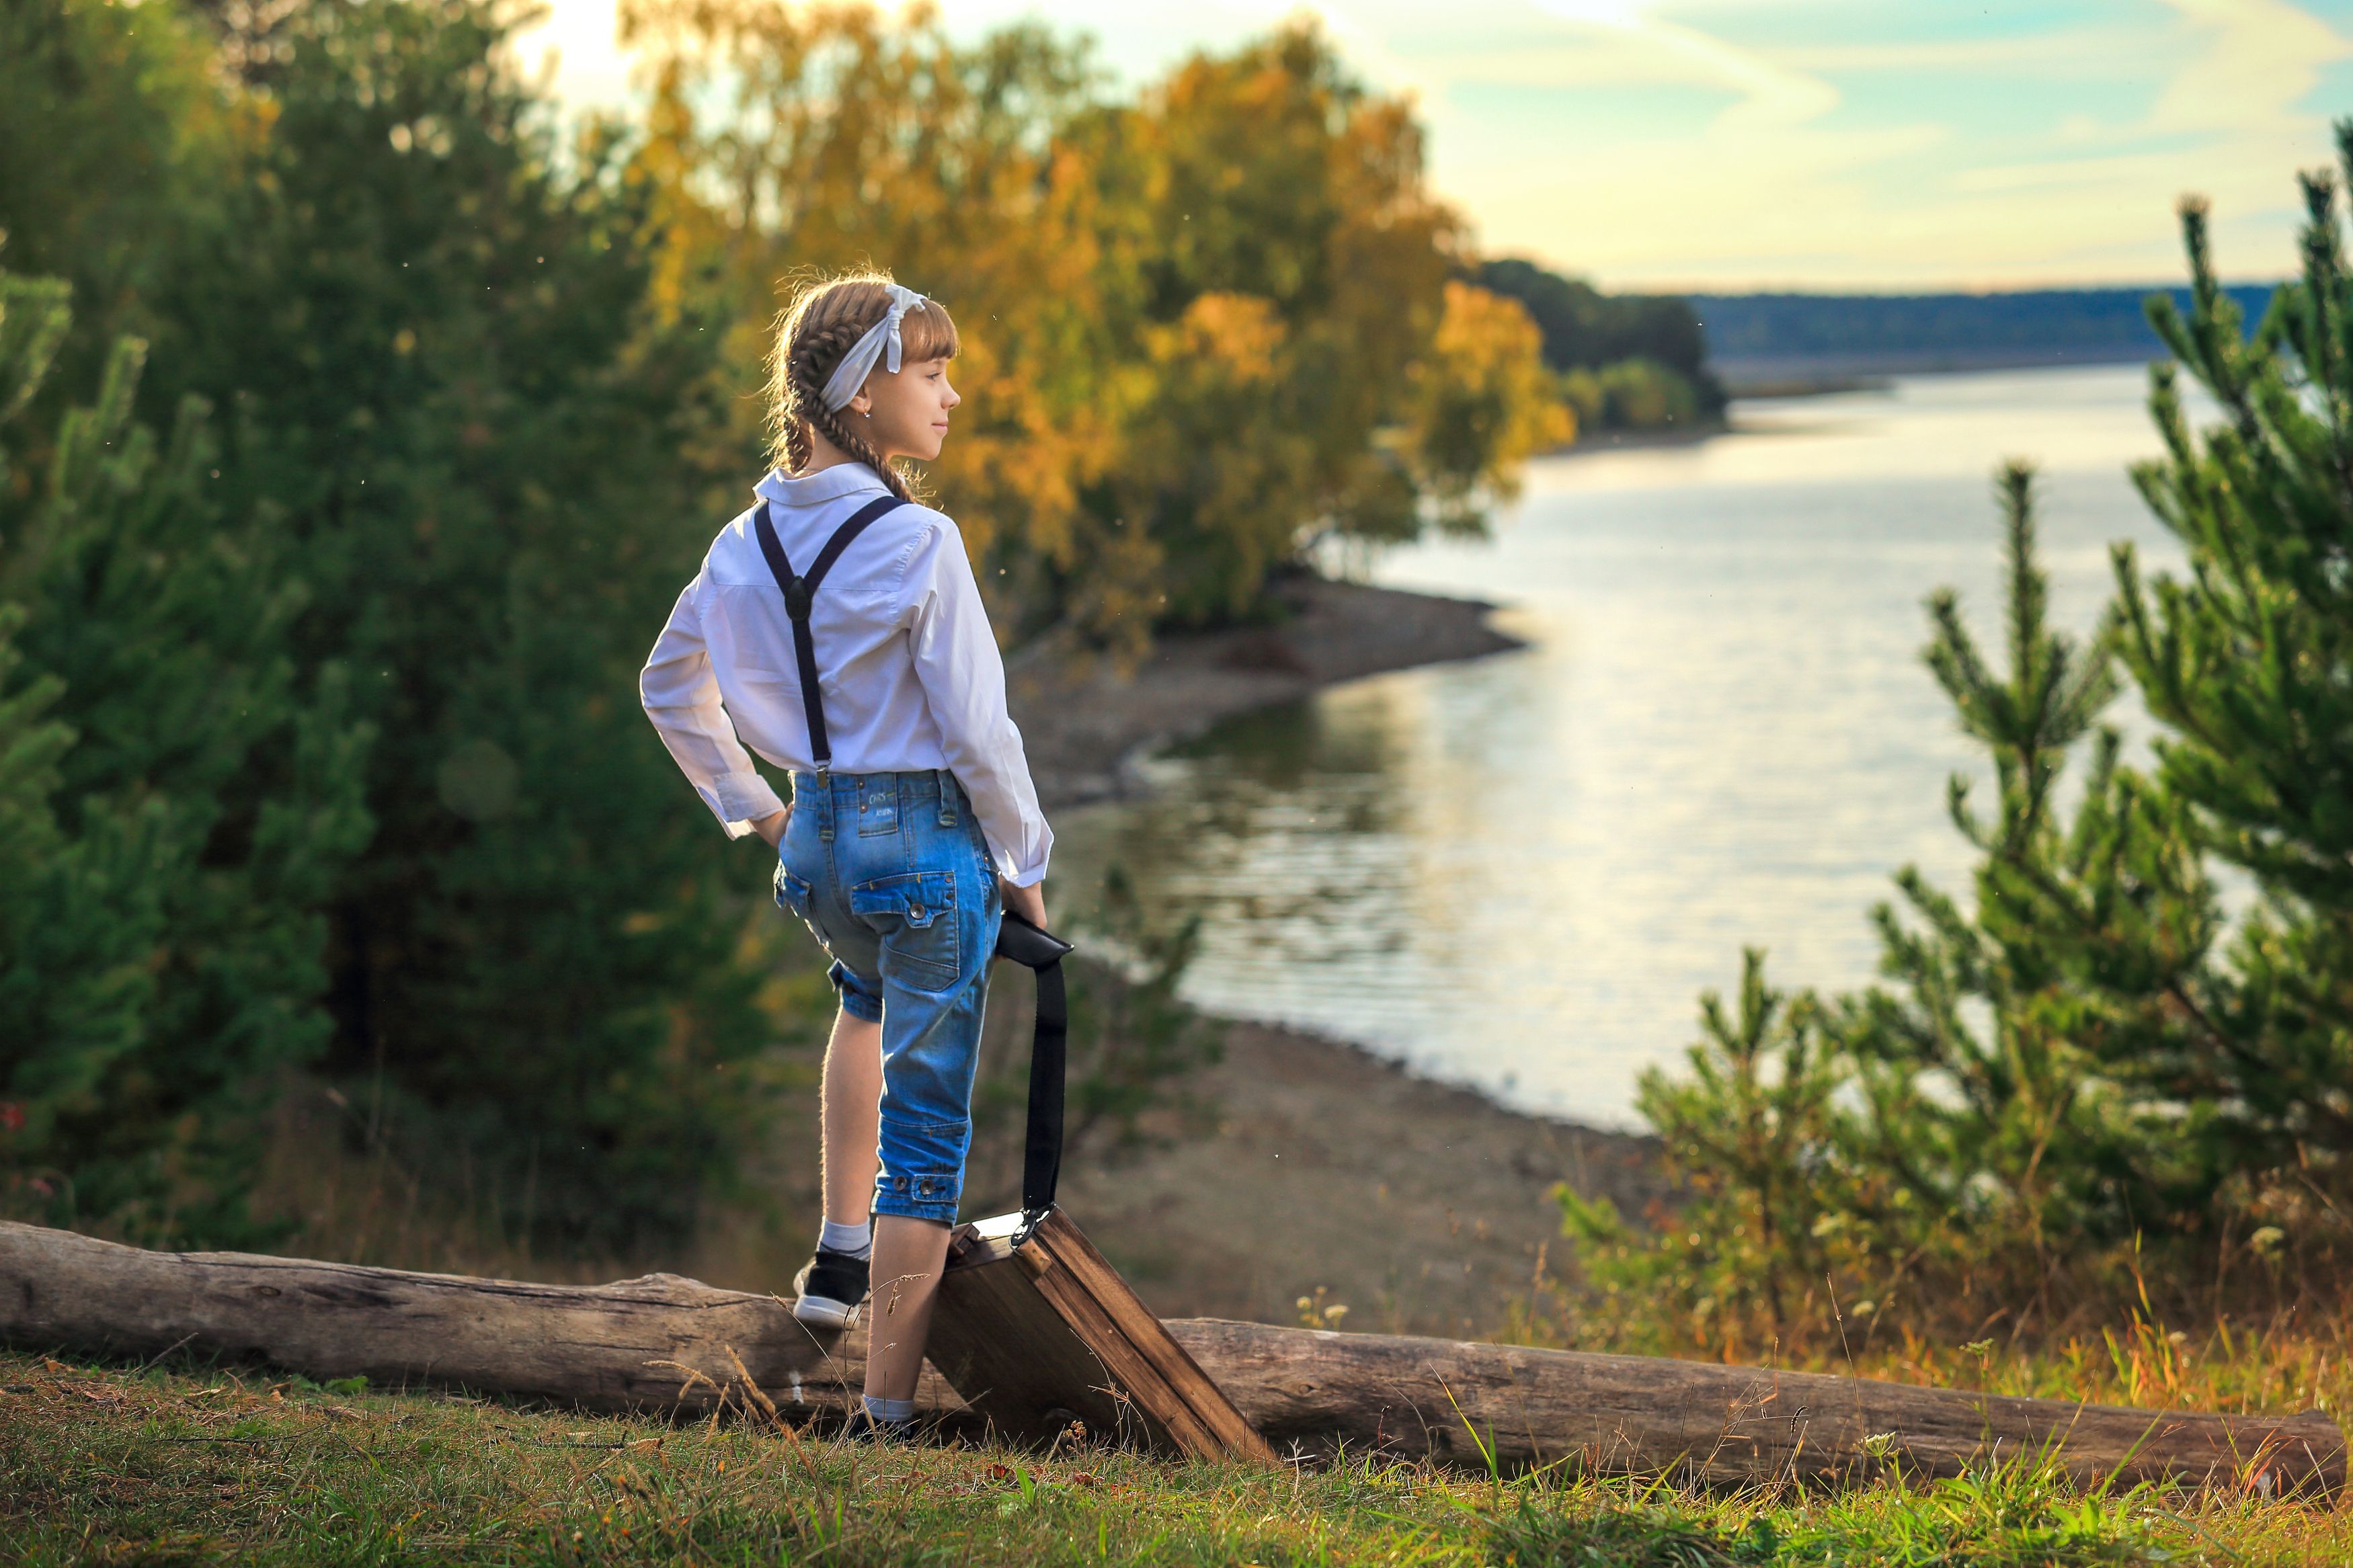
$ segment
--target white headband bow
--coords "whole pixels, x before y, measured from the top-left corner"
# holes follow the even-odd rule
[[[895,373],[902,368],[902,344],[900,323],[905,311],[927,302],[924,296],[893,283],[886,285],[891,302],[884,317],[874,324],[849,350],[824,386],[822,398],[828,411],[839,410],[858,394],[880,358],[889,372]]]

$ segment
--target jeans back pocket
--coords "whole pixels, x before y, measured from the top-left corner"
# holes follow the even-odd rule
[[[962,972],[960,936],[954,875],[947,872],[905,872],[855,884],[848,890],[850,913],[880,935],[886,972],[894,959],[901,964],[905,980],[920,990],[942,990],[953,985]]]

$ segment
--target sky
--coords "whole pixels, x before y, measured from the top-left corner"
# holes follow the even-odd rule
[[[1521,255],[1613,288],[1700,291],[1975,289],[2170,281],[2182,275],[2173,205],[2185,191],[2211,198],[2216,258],[2227,279],[2273,279],[2293,269],[2297,169],[2331,162],[2329,121],[2353,111],[2353,0],[940,0],[941,20],[961,37],[1027,18],[1095,38],[1101,60],[1132,89],[1198,49],[1225,49],[1298,15],[1313,15],[1368,84],[1412,98],[1428,130],[1430,182],[1464,214],[1484,255]],[[634,91],[632,66],[613,43],[614,0],[552,0],[547,18],[519,40],[527,64],[551,67],[568,102],[612,106]]]

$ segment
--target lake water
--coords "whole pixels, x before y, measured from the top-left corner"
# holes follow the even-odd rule
[[[2000,532],[1989,473],[2005,456],[2042,465],[2041,534],[2058,624],[2087,630],[2110,593],[2109,542],[2133,540],[2151,568],[2177,566],[2180,553],[2131,490],[2125,465],[2158,451],[2137,366],[1905,378],[1885,392],[1738,405],[1734,432],[1694,446],[1609,451],[1537,461],[1488,542],[1420,545],[1378,563],[1381,584],[1493,600],[1526,652],[1376,678],[1236,721],[1146,764],[1156,791],[1060,821],[1056,881],[1073,925],[1089,926],[1082,891],[1117,861],[1163,917],[1198,911],[1205,936],[1185,993],[1208,1010],[1297,1024],[1358,1043],[1520,1106],[1603,1125],[1629,1125],[1640,1070],[1682,1058],[1704,987],[1736,988],[1743,944],[1767,947],[1775,983],[1843,988],[1872,978],[1877,952],[1866,913],[1907,861],[1965,897],[1968,853],[1944,815],[1945,780],[1975,762],[1917,653],[1926,640],[1925,595],[1955,584],[1982,643],[1999,638]]]

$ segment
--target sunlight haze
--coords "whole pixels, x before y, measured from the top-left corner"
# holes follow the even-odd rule
[[[2327,161],[2329,119],[2353,110],[2353,0],[2042,0],[1889,5],[1883,0],[1463,0],[1440,8],[1417,0],[1334,0],[1310,6],[1212,0],[1181,6],[1082,0],[946,0],[940,14],[959,37],[1027,18],[1095,37],[1102,60],[1124,84],[1144,83],[1198,48],[1227,48],[1293,16],[1313,14],[1366,80],[1416,99],[1429,132],[1431,179],[1468,216],[1487,253],[1525,255],[1610,286],[1699,289],[1998,288],[2165,281],[2180,271],[2171,207],[2185,190],[2212,198],[2217,257],[2227,278],[2271,279],[2287,267],[2297,205],[2284,170]],[[612,0],[560,0],[522,42],[529,62],[556,52],[559,89],[574,104],[615,103],[630,92],[629,62],[614,45]]]

